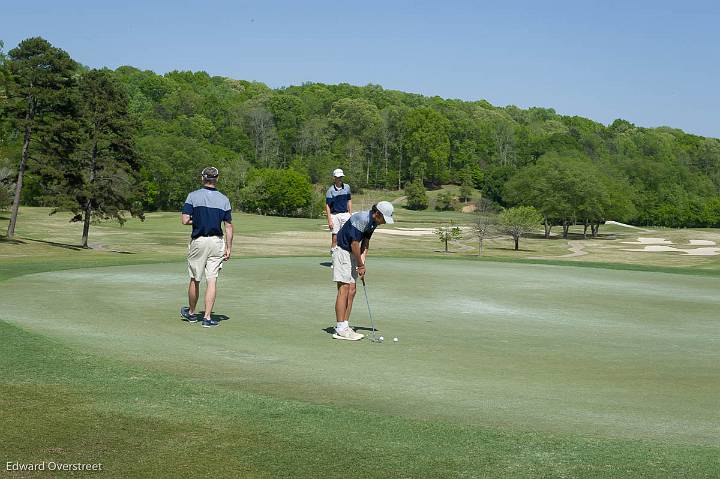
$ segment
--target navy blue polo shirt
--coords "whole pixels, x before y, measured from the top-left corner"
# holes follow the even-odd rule
[[[361,242],[365,239],[370,239],[374,231],[378,225],[373,220],[370,211],[360,211],[352,215],[339,231],[337,237],[337,245],[347,251],[351,252],[351,247],[352,241],[356,241]]]
[[[203,236],[223,236],[222,226],[222,222],[232,223],[230,202],[228,198],[214,188],[204,187],[203,188],[192,192],[189,194],[182,208],[182,213],[192,216],[192,230],[191,237],[194,239]]]
[[[337,188],[335,184],[331,185],[326,194],[326,203],[330,208],[331,214],[343,213],[348,212],[348,203],[351,197],[350,185],[343,183],[341,188]]]

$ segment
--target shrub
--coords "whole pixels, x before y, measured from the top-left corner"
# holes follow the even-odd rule
[[[308,214],[308,209],[311,205],[313,192],[312,186],[307,178],[296,171],[284,169],[268,169],[256,169],[249,173],[245,187],[241,191],[241,209],[253,213],[283,216],[300,216]]]
[[[406,208],[414,210],[423,210],[428,207],[429,203],[425,188],[421,181],[417,180],[407,184],[405,188],[406,202]]]

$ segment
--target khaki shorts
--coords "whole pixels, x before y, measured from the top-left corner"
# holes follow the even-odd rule
[[[222,267],[224,256],[225,243],[222,237],[213,236],[207,237],[199,237],[191,241],[188,247],[188,252],[187,259],[189,276],[197,281],[201,281],[204,277],[208,279],[212,279],[217,278]]]
[[[333,281],[345,283],[355,283],[358,276],[356,259],[351,253],[339,247],[335,247],[332,251],[333,277]]]
[[[351,214],[346,212],[346,213],[331,214],[332,221],[333,223],[332,234],[337,235],[339,231],[346,222],[350,218]]]

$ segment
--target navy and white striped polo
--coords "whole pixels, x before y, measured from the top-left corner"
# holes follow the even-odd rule
[[[326,194],[326,203],[330,208],[331,214],[343,213],[348,212],[348,203],[351,198],[350,185],[343,183],[341,188],[337,188],[335,184],[331,185]]]
[[[232,222],[230,202],[228,198],[214,188],[204,187],[189,194],[182,208],[182,213],[192,216],[192,239],[204,236],[223,236],[222,225],[223,221],[228,223]]]
[[[352,241],[356,241],[361,242],[365,239],[370,239],[374,231],[378,225],[374,222],[370,211],[362,211],[353,214],[340,230],[337,236],[337,245],[347,251],[351,252],[351,247]]]

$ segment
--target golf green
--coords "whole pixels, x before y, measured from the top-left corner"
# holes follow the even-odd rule
[[[368,263],[367,296],[384,343],[335,341],[325,329],[333,326],[335,289],[326,257],[232,259],[223,270],[214,313],[224,319],[219,327],[208,329],[181,321],[177,310],[186,303],[186,272],[184,263],[108,267],[39,273],[15,278],[3,283],[3,319],[33,333],[39,333],[80,350],[213,385],[324,405],[339,405],[413,419],[431,419],[519,431],[541,431],[701,445],[717,445],[720,389],[720,295],[720,278],[646,272],[453,260],[371,258]],[[370,324],[362,286],[358,286],[351,325],[369,329]]]

